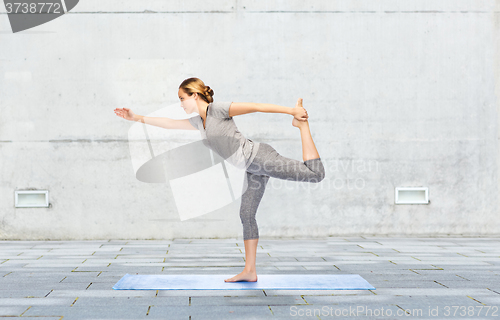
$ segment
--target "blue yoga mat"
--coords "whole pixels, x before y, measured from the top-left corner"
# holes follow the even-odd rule
[[[376,289],[358,274],[266,274],[258,275],[258,281],[254,282],[225,282],[224,279],[230,278],[235,275],[206,274],[208,275],[131,275],[127,273],[112,288],[116,290],[213,290],[280,289],[327,290],[374,290]]]

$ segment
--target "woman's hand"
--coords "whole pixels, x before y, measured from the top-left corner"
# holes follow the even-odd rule
[[[306,111],[302,104],[303,99],[301,98],[299,98],[297,102],[295,107],[293,108],[293,112],[294,118],[300,121],[307,121],[308,116]]]
[[[135,115],[130,109],[126,108],[117,108],[114,110],[116,115],[123,118],[127,120],[134,121],[135,119]]]

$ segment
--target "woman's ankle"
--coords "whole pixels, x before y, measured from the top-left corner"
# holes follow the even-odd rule
[[[244,272],[253,273],[257,272],[256,271],[256,268],[254,267],[246,267],[245,265]]]

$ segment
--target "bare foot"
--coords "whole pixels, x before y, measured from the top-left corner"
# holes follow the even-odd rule
[[[257,280],[257,275],[255,271],[251,272],[248,272],[244,270],[244,271],[237,275],[231,278],[223,280],[226,282],[236,282],[241,281],[256,282]]]
[[[308,124],[308,120],[302,121],[298,120],[295,118],[293,118],[292,123],[293,126],[296,127],[300,128]]]
[[[307,119],[308,117],[307,112],[304,108],[302,103],[303,101],[303,99],[302,98],[298,98],[296,105],[294,109],[297,110],[301,110],[296,112],[301,116],[298,117],[302,119],[302,120],[299,120],[295,118],[296,114],[295,115],[292,121],[292,125],[295,127],[301,128],[306,124],[308,124]],[[304,117],[306,119],[304,120],[303,120]]]

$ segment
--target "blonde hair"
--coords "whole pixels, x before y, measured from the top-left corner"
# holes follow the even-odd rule
[[[214,92],[209,86],[205,86],[204,82],[198,78],[193,77],[184,80],[180,85],[178,89],[181,89],[190,96],[195,93],[198,93],[201,98],[208,103],[213,102],[213,98]]]

